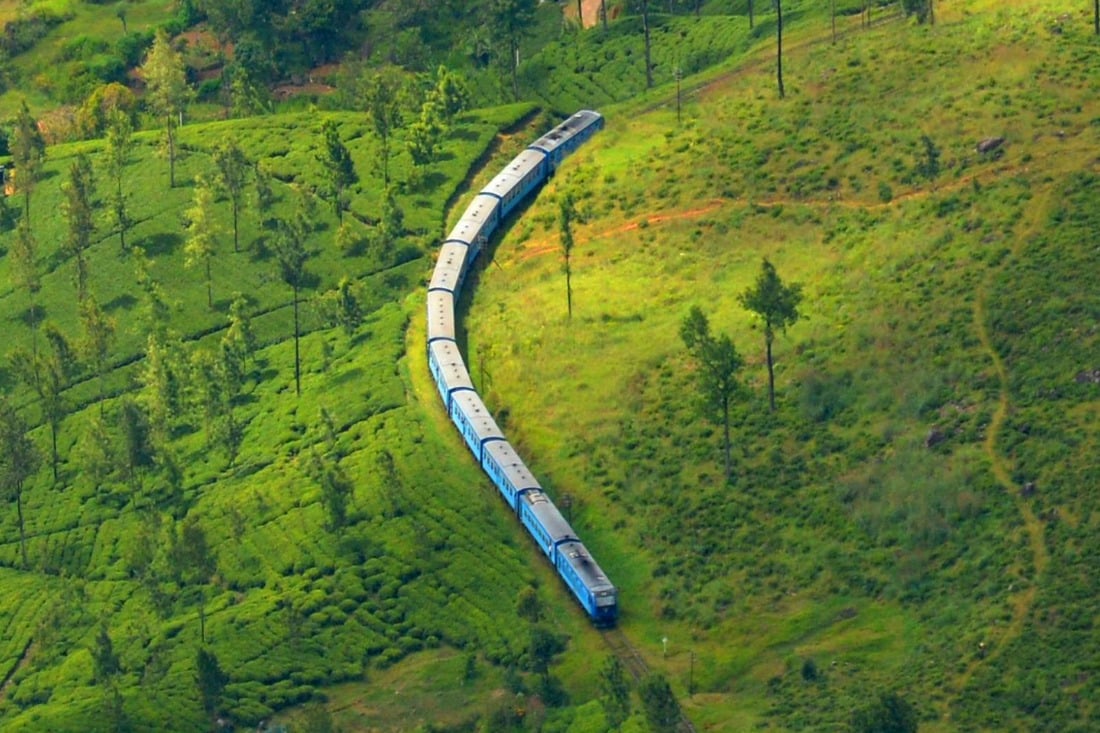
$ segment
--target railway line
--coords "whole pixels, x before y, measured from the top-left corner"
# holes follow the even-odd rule
[[[601,636],[611,652],[619,661],[623,668],[630,674],[636,685],[650,674],[650,669],[645,660],[618,626],[601,630]],[[678,704],[679,719],[676,726],[677,733],[696,733],[696,728]]]

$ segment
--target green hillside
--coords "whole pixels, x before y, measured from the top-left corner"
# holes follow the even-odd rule
[[[507,433],[620,590],[623,631],[653,672],[663,674],[697,731],[867,730],[854,715],[891,693],[914,709],[921,731],[1086,731],[1097,725],[1097,529],[1100,272],[1098,41],[1085,2],[970,0],[936,5],[936,25],[916,24],[885,2],[863,28],[856,0],[838,3],[838,41],[832,43],[828,3],[784,1],[786,98],[776,95],[773,10],[760,8],[750,31],[742,3],[711,0],[695,20],[689,3],[653,4],[655,88],[646,92],[639,18],[613,2],[612,26],[578,33],[545,4],[518,71],[524,103],[460,114],[430,168],[415,169],[398,130],[388,204],[378,163],[381,145],[364,113],[340,111],[342,93],[294,103],[300,112],[182,126],[174,188],[150,115],[124,172],[133,221],[127,252],[105,216],[112,192],[104,139],[51,145],[29,210],[42,288],[31,296],[18,274],[19,196],[7,197],[0,267],[0,317],[6,322],[0,426],[25,420],[40,462],[22,488],[4,483],[0,530],[0,726],[4,731],[201,730],[216,725],[350,731],[608,731],[600,695],[608,649],[470,459],[441,408],[423,355],[423,300],[435,242],[478,187],[563,111],[595,106],[608,123],[506,227],[463,302],[464,344],[474,380]],[[229,139],[271,175],[273,205],[262,211],[250,176],[236,253],[225,194],[213,206],[218,232],[210,284],[187,254],[198,175],[213,176],[215,148]],[[745,358],[732,411],[733,475],[724,477],[721,424],[704,406],[680,325],[695,305]],[[63,188],[82,153],[95,169],[96,228],[88,253],[89,291],[114,326],[102,371],[96,367],[79,306]],[[119,23],[115,3],[0,3],[0,16],[55,5],[70,14],[9,65],[4,117],[26,96],[37,110],[57,102],[57,86],[21,86],[72,29]],[[777,408],[769,411],[762,326],[739,302],[765,258],[804,292],[800,319],[775,341]],[[341,222],[325,197],[324,122],[333,122],[359,173]],[[305,241],[300,344],[280,260],[292,222]],[[577,205],[569,319],[557,217],[565,191]],[[126,3],[131,30],[181,22],[176,4]],[[510,97],[499,67],[464,69],[478,101]],[[362,319],[341,328],[335,292],[345,277]],[[370,31],[396,43],[407,20],[381,2],[387,20]],[[456,27],[429,52],[467,65]],[[636,690],[622,731],[654,730]],[[51,472],[51,415],[57,414],[58,478]],[[2,430],[4,476],[12,462],[11,430]],[[682,121],[677,122],[675,68],[683,70]],[[204,706],[201,678],[218,691]],[[39,352],[37,379],[25,366]]]
[[[502,244],[478,286],[467,322],[474,363],[485,362],[491,410],[506,414],[514,439],[551,486],[573,496],[577,526],[623,591],[623,628],[677,684],[684,706],[700,729],[842,730],[868,698],[895,691],[918,709],[923,730],[1084,730],[1096,724],[1097,675],[1087,649],[1096,647],[1096,466],[1100,303],[1095,285],[1100,112],[1090,18],[1039,2],[944,8],[936,27],[895,25],[795,49],[786,60],[788,99],[779,101],[765,56],[691,93],[680,126],[670,105],[639,104],[610,110],[608,128],[544,193]],[[698,305],[745,357],[744,392],[733,408],[735,478],[723,482],[720,427],[700,416],[693,370],[678,329],[691,305]],[[778,409],[768,412],[763,331],[737,299],[758,274],[763,256],[804,289],[803,318],[776,341]],[[567,319],[556,204],[564,190],[580,198],[584,220],[572,258],[573,318]],[[998,151],[980,155],[976,144],[992,136],[1006,139]],[[930,170],[926,137],[939,156]]]

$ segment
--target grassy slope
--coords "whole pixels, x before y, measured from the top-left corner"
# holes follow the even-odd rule
[[[171,319],[184,353],[207,345],[191,341],[202,332],[223,327],[230,290],[248,292],[262,351],[237,412],[247,423],[243,452],[233,466],[205,444],[200,421],[188,415],[179,420],[172,448],[182,477],[175,489],[160,472],[149,475],[136,493],[119,480],[93,487],[73,461],[64,460],[57,487],[43,470],[25,490],[30,571],[21,571],[14,509],[0,518],[0,594],[4,605],[0,668],[14,676],[0,698],[0,717],[6,730],[79,730],[100,714],[104,694],[92,684],[90,650],[96,627],[105,618],[124,668],[119,683],[128,716],[141,728],[194,729],[202,725],[192,676],[198,631],[198,594],[167,579],[144,584],[129,569],[144,537],[162,548],[176,518],[198,518],[218,556],[218,577],[207,593],[207,638],[230,677],[226,707],[240,721],[253,723],[291,702],[309,700],[317,686],[362,678],[366,668],[383,668],[417,650],[466,646],[497,662],[516,659],[526,642],[521,629],[497,627],[522,585],[537,579],[521,536],[483,483],[435,406],[433,391],[409,392],[404,335],[410,316],[422,310],[422,297],[405,300],[406,293],[420,291],[429,267],[418,235],[404,239],[406,264],[393,266],[368,256],[342,258],[332,243],[334,222],[322,211],[323,226],[311,240],[318,292],[347,272],[368,289],[368,318],[354,341],[322,327],[307,302],[305,318],[303,398],[294,399],[288,292],[272,275],[273,263],[257,255],[253,212],[246,212],[242,253],[233,254],[224,234],[216,268],[216,308],[206,310],[203,282],[183,267],[178,216],[190,198],[189,185],[167,191],[164,162],[154,158],[149,135],[128,171],[139,226],[131,239],[155,259],[153,270],[173,305]],[[210,167],[203,145],[233,133],[251,157],[263,159],[285,178],[315,184],[319,119],[315,116],[185,128],[190,147],[179,178]],[[516,106],[472,116],[449,142],[437,177],[426,190],[400,196],[408,227],[434,242],[446,200],[500,127],[514,123],[528,108]],[[50,269],[39,302],[70,339],[77,339],[69,261],[54,251],[60,233],[58,187],[75,148],[55,148],[31,207],[42,262]],[[102,237],[92,249],[93,291],[119,325],[112,359],[122,366],[141,353],[140,300],[132,291],[132,267],[118,252],[117,237]],[[339,539],[326,532],[317,483],[307,475],[307,458],[314,449],[335,457],[354,483],[351,524]],[[364,178],[353,209],[368,218],[372,211],[371,143],[351,115],[335,115]],[[87,381],[66,395],[78,409],[62,423],[61,452],[67,458],[99,408],[91,404],[97,388]],[[26,344],[25,295],[6,287],[1,294],[10,349]],[[130,388],[133,369],[124,366],[111,374],[111,391]],[[388,478],[377,462],[383,449],[394,456],[395,473]],[[281,182],[279,208],[288,216],[293,197]],[[336,434],[328,439],[320,410],[329,412]],[[48,434],[40,427],[33,435],[45,445]],[[153,566],[165,569],[163,551]],[[218,206],[225,223],[229,206]]]
[[[1096,644],[1090,588],[1096,588],[1095,521],[1096,386],[1074,377],[1096,367],[1098,303],[1090,280],[1098,265],[1088,232],[1095,232],[1097,119],[1095,51],[1083,7],[1067,17],[1050,2],[974,3],[942,9],[936,28],[893,25],[809,48],[793,33],[787,64],[788,100],[778,101],[766,59],[693,94],[681,129],[668,108],[640,116],[659,96],[609,111],[609,128],[562,173],[503,243],[479,285],[468,323],[472,361],[486,364],[488,397],[548,485],[580,499],[577,526],[623,591],[624,626],[653,663],[686,692],[692,651],[697,694],[685,703],[697,722],[716,730],[821,728],[843,723],[870,691],[896,689],[918,706],[928,730],[1082,728],[1095,721],[1096,678],[1078,651]],[[748,398],[735,411],[737,477],[729,488],[722,483],[718,431],[698,417],[677,328],[690,303],[698,303],[747,357]],[[735,298],[754,279],[762,255],[771,258],[784,278],[806,284],[805,317],[777,346],[780,410],[766,415],[762,337]],[[567,323],[555,227],[555,194],[569,185],[587,192],[574,265],[575,317]],[[940,172],[930,179],[919,174],[924,134],[941,150]],[[978,139],[1006,136],[1004,155],[984,158],[973,150]],[[808,658],[822,671],[816,683],[799,674]],[[929,449],[924,441],[934,429],[946,439]],[[1018,490],[1030,480],[1039,488],[1029,499]]]

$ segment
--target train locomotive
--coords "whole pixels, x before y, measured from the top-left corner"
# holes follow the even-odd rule
[[[509,442],[481,400],[455,340],[456,306],[465,278],[498,225],[521,203],[552,175],[563,159],[604,126],[604,119],[597,111],[583,110],[566,119],[519,154],[478,193],[442,243],[427,293],[427,346],[429,367],[449,416],[476,460],[594,623],[601,626],[613,625],[618,615],[618,596],[615,588]]]

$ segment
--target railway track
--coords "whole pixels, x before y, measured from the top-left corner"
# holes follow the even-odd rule
[[[617,627],[601,631],[602,638],[609,649],[637,684],[650,674],[649,666],[641,655],[621,630]],[[679,719],[676,726],[677,733],[696,733],[696,729],[678,704]]]

